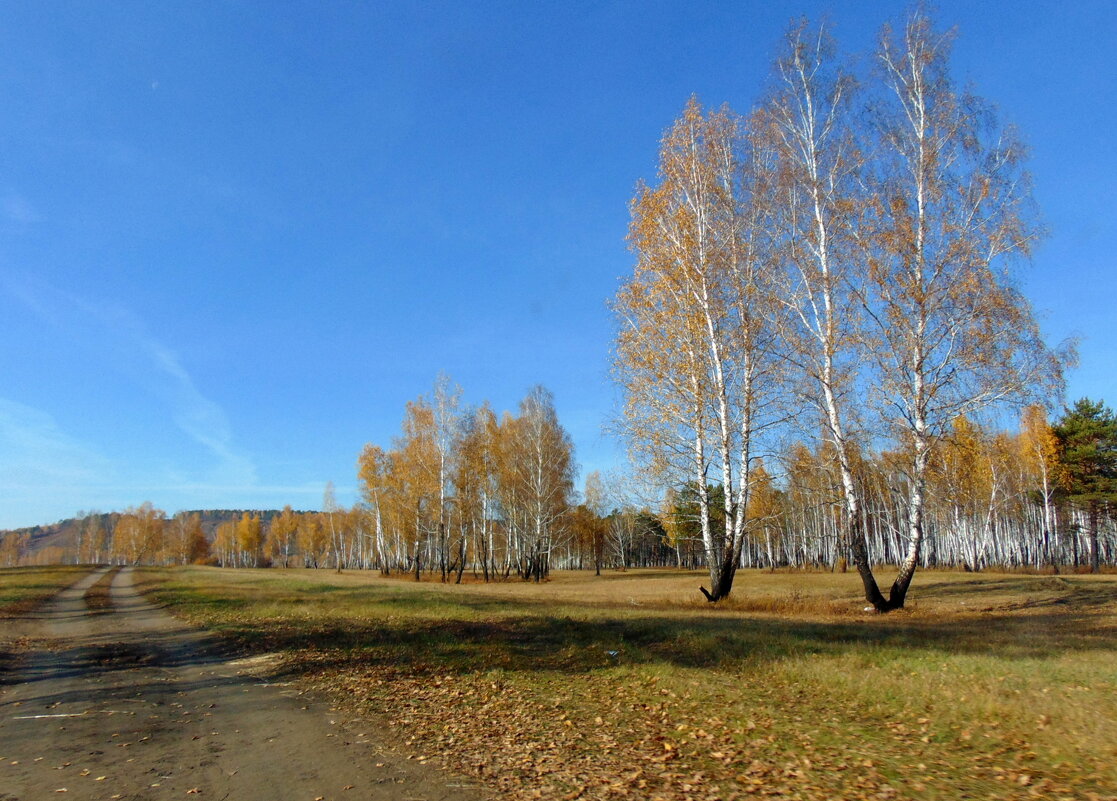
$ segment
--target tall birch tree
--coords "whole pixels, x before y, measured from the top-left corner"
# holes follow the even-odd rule
[[[759,287],[764,278],[753,222],[755,210],[748,201],[741,159],[741,121],[727,109],[707,113],[693,97],[664,137],[660,149],[658,186],[640,186],[631,207],[630,244],[637,257],[632,278],[621,287],[612,304],[619,323],[613,371],[624,393],[622,426],[635,461],[676,487],[692,484],[697,490],[700,530],[710,577],[711,589],[700,588],[710,602],[729,596],[739,561],[744,533],[760,374],[764,360],[766,316],[760,306],[767,294]],[[713,524],[711,481],[720,482],[724,515],[722,526]]]
[[[872,183],[876,216],[862,301],[872,325],[869,352],[875,357],[880,402],[891,432],[907,457],[907,551],[884,608],[903,608],[923,543],[926,478],[932,447],[957,417],[977,414],[992,406],[1048,398],[1060,389],[1061,359],[1045,346],[1029,303],[1013,284],[1010,268],[1015,260],[1028,256],[1040,233],[1023,162],[1027,153],[1012,130],[998,125],[992,108],[976,95],[956,89],[948,71],[953,32],[937,32],[924,10],[916,9],[900,29],[884,26],[877,56],[883,91],[873,115],[878,157]]]
[[[830,445],[837,464],[845,525],[844,537],[862,581],[866,599],[878,609],[888,608],[872,571],[863,528],[863,504],[852,459],[857,448],[854,404],[864,386],[862,321],[856,293],[863,271],[858,242],[864,204],[860,183],[865,159],[854,137],[852,107],[855,83],[851,75],[837,64],[835,45],[827,30],[802,22],[790,28],[775,66],[774,87],[760,111],[774,153],[773,210],[774,247],[782,265],[777,294],[783,306],[779,321],[786,346],[785,354],[795,376],[795,401],[807,410],[809,422],[819,424],[823,440]]]

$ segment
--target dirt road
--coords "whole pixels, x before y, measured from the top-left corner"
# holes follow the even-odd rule
[[[29,635],[31,647],[20,654],[12,671],[0,674],[0,801],[39,801],[52,798],[139,801],[194,798],[239,801],[357,801],[476,801],[480,791],[434,767],[417,764],[387,750],[369,723],[341,721],[324,703],[311,701],[292,687],[264,681],[259,660],[239,660],[223,655],[216,640],[181,623],[143,599],[135,590],[130,569],[118,572],[111,585],[112,609],[95,615],[88,609],[83,596],[105,571],[95,571],[55,597],[28,620],[1,623],[8,636]]]

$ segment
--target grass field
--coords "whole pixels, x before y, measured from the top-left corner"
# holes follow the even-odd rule
[[[61,589],[71,584],[88,571],[88,567],[62,566],[0,568],[0,679],[9,668],[16,653],[25,647],[28,622],[25,616]]]
[[[1003,798],[1117,798],[1117,577],[920,573],[913,589],[911,609],[885,616],[865,614],[855,574],[742,572],[732,601],[714,608],[699,599],[700,575],[669,571],[635,571],[605,575],[561,574],[542,586],[519,583],[444,585],[331,572],[189,568],[145,571],[144,584],[176,613],[219,632],[251,651],[282,653],[284,667],[341,704],[391,725],[401,749],[421,762],[434,759],[511,797],[713,799],[746,797],[966,799]]]
[[[0,619],[16,617],[24,614],[38,605],[62,588],[68,586],[90,569],[86,567],[66,566],[0,568]]]

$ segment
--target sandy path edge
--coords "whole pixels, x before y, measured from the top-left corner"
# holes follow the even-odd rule
[[[0,676],[0,801],[37,801],[48,797],[117,801],[196,798],[247,801],[366,799],[377,801],[476,801],[481,790],[432,766],[416,764],[392,752],[368,722],[342,720],[322,702],[300,694],[295,687],[267,683],[253,673],[253,661],[224,656],[218,640],[179,621],[138,594],[131,569],[125,568],[114,577],[111,592],[114,610],[95,616],[85,606],[84,593],[104,572],[94,571],[59,593],[29,617],[33,647],[21,654],[12,671]]]

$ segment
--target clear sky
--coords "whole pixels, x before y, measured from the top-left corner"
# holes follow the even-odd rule
[[[866,52],[883,21],[903,13],[899,2],[321,2],[93,2],[0,2],[0,528],[50,522],[87,509],[109,511],[149,500],[161,508],[317,508],[327,479],[336,482],[340,502],[355,500],[355,460],[365,441],[390,445],[406,401],[428,391],[441,369],[464,387],[466,401],[511,410],[536,382],[551,388],[584,470],[611,467],[622,453],[601,431],[615,400],[607,374],[612,327],[605,303],[633,262],[625,243],[629,201],[638,178],[653,179],[658,141],[690,95],[745,111],[760,97],[781,35],[793,15],[828,16],[845,51]],[[1080,334],[1082,365],[1069,378],[1071,399],[1085,395],[1117,405],[1113,254],[1117,252],[1117,2],[939,2],[937,21],[959,27],[953,73],[996,104],[1032,145],[1036,195],[1051,233],[1022,279],[1052,342]]]

